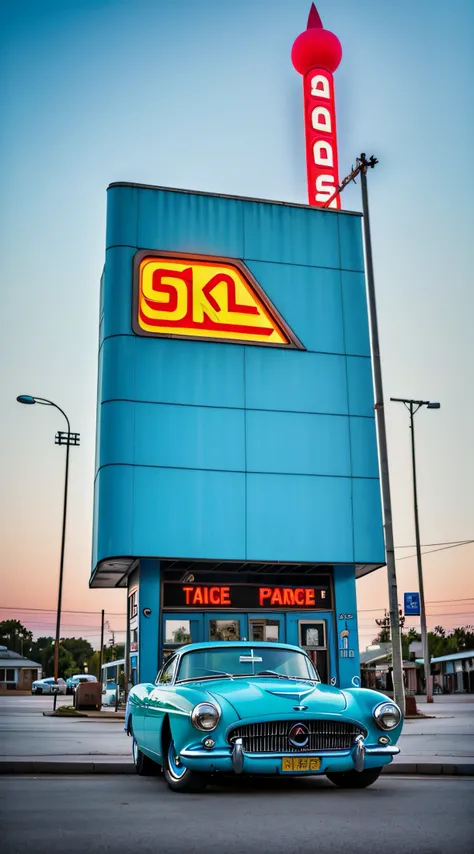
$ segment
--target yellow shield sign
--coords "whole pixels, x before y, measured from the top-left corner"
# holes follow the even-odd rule
[[[133,330],[140,335],[209,339],[232,342],[303,348],[301,344],[266,296],[246,266],[238,260],[142,251],[136,253],[134,265],[134,289]]]

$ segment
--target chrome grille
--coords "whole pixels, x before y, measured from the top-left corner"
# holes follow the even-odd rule
[[[228,736],[228,741],[232,743],[238,738],[242,738],[244,753],[287,753],[310,752],[321,750],[347,750],[353,745],[355,737],[360,734],[366,735],[365,730],[352,723],[332,720],[283,720],[249,724],[233,728]],[[309,731],[309,741],[304,747],[295,746],[289,743],[288,735],[291,728],[298,722],[304,723]]]

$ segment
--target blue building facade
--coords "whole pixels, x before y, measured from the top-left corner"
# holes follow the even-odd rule
[[[92,587],[127,587],[129,592],[129,646],[137,680],[153,680],[164,656],[182,642],[225,638],[267,639],[298,643],[309,651],[325,681],[344,686],[359,684],[355,578],[385,564],[370,348],[360,218],[358,214],[264,201],[127,184],[113,184],[108,189],[106,259],[101,289]],[[137,308],[133,285],[134,257],[141,250],[218,258],[243,263],[303,347],[297,348],[135,334],[133,320]]]

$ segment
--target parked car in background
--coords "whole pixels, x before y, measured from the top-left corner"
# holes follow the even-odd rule
[[[74,676],[70,677],[66,680],[67,690],[67,694],[74,694],[78,684],[85,682],[97,682],[96,676],[89,674],[75,674]]]
[[[397,705],[381,693],[357,687],[341,689],[322,683],[308,655],[299,647],[276,643],[227,641],[185,645],[167,659],[153,684],[139,684],[129,692],[125,718],[125,731],[133,737],[132,752],[137,774],[153,774],[161,764],[168,786],[175,791],[201,791],[215,773],[260,774],[280,776],[325,775],[340,788],[363,789],[376,781],[382,770],[400,750],[396,745],[404,719]]]
[[[113,706],[117,705],[117,683],[120,686],[121,679],[123,678],[125,666],[125,659],[121,659],[108,662],[103,664],[102,669],[102,705]],[[124,700],[124,692],[123,687],[119,687],[118,705],[122,704]]]
[[[50,694],[56,693],[65,695],[67,692],[67,688],[66,681],[59,676],[56,686],[54,677],[48,677],[39,680],[33,681],[31,692],[33,695]]]

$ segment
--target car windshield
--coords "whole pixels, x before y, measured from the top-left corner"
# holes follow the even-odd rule
[[[288,649],[272,647],[239,647],[228,645],[221,648],[211,648],[191,651],[182,655],[176,682],[208,678],[254,676],[269,677],[287,679],[293,678],[306,680],[319,681],[318,675],[308,657],[303,653]]]

